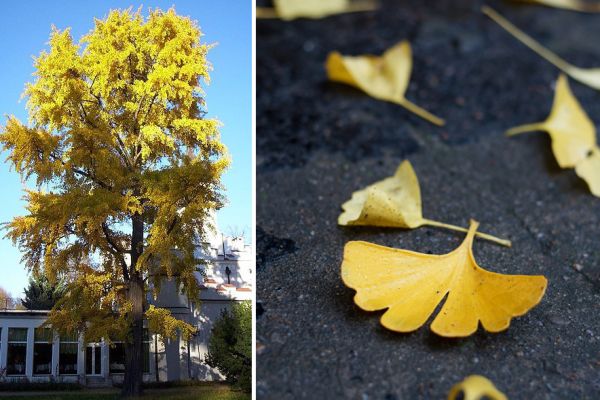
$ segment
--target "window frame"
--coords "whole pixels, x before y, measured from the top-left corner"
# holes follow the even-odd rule
[[[38,327],[34,328],[33,354],[33,365],[32,376],[48,376],[52,375],[53,363],[53,348],[54,340],[53,336],[54,334],[51,328],[45,327]],[[48,373],[36,373],[35,369],[36,365],[36,346],[41,345],[49,346],[50,353],[50,357],[49,368]],[[45,332],[49,333],[48,338],[43,335],[41,339],[37,339],[37,334],[41,330],[45,330]],[[50,339],[50,341],[47,340]]]
[[[7,345],[6,367],[6,376],[13,376],[18,377],[27,375],[27,355],[28,343],[29,327],[8,327]],[[23,345],[24,344],[25,350],[23,362],[23,373],[10,373],[9,362],[10,351],[11,345]],[[11,340],[11,330],[25,330],[25,340]],[[23,347],[19,346],[17,347]]]
[[[75,337],[59,336],[58,367],[58,376],[77,376],[79,368],[79,341],[78,334],[75,334]],[[75,355],[75,372],[71,373],[61,373],[61,357],[63,345],[76,346]],[[64,353],[67,354],[73,354],[71,353]]]

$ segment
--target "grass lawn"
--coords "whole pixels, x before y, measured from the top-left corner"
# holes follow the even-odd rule
[[[178,400],[249,400],[251,396],[243,392],[233,390],[228,385],[208,385],[206,386],[190,386],[173,388],[157,389],[146,389],[144,396],[140,399],[147,400],[161,399]],[[97,389],[99,390],[84,390],[76,392],[32,392],[12,393],[7,396],[0,391],[0,399],[5,400],[102,400],[108,400],[119,399],[119,390]]]

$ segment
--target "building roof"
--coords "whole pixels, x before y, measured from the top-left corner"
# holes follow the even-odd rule
[[[50,310],[18,310],[4,309],[0,309],[0,315],[4,315],[5,316],[9,315],[20,316],[18,317],[31,315],[32,316],[46,316],[49,314]]]

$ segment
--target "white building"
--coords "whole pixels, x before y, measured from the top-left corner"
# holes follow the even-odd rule
[[[212,326],[223,310],[231,306],[234,302],[252,299],[253,287],[254,260],[250,245],[244,243],[242,238],[225,237],[219,233],[208,236],[205,243],[198,247],[198,258],[205,260],[206,265],[199,267],[205,271],[206,278],[196,273],[201,286],[200,304],[190,301],[175,288],[174,282],[165,282],[157,301],[150,301],[157,306],[168,308],[173,315],[184,320],[198,328],[197,332],[189,341],[179,338],[163,342],[155,335],[149,334],[144,342],[145,352],[144,381],[164,381],[193,379],[200,380],[221,380],[223,376],[204,362]],[[84,344],[79,337],[58,337],[49,329],[39,328],[46,318],[48,311],[14,310],[0,310],[0,381],[42,381],[77,382],[88,385],[107,385],[122,381],[125,368],[123,344],[119,343],[109,346],[103,342]]]

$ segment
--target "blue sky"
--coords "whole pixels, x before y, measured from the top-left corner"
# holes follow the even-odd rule
[[[13,114],[23,121],[28,120],[24,101],[19,101],[25,83],[32,79],[33,65],[32,56],[36,56],[46,47],[52,23],[60,29],[71,27],[75,41],[92,28],[94,17],[103,18],[112,9],[143,6],[144,14],[151,7],[165,9],[174,6],[179,14],[188,16],[198,21],[206,43],[218,43],[207,55],[213,66],[210,85],[205,86],[208,116],[218,118],[224,125],[221,130],[223,142],[228,146],[232,159],[232,164],[223,181],[227,189],[228,205],[218,213],[218,224],[226,234],[230,230],[245,231],[247,240],[251,239],[252,196],[251,117],[251,84],[252,80],[251,59],[251,0],[216,1],[211,0],[161,1],[145,1],[141,3],[112,0],[96,1],[56,0],[52,1],[27,0],[10,2],[0,14],[0,126],[6,123],[5,115]],[[9,164],[3,162],[8,154],[2,153],[0,157],[0,222],[8,222],[15,216],[24,214],[24,204],[21,200],[23,185],[18,174],[10,169]],[[19,251],[9,240],[2,238],[0,242],[0,286],[19,297],[27,281],[27,274],[20,262],[21,256]]]

